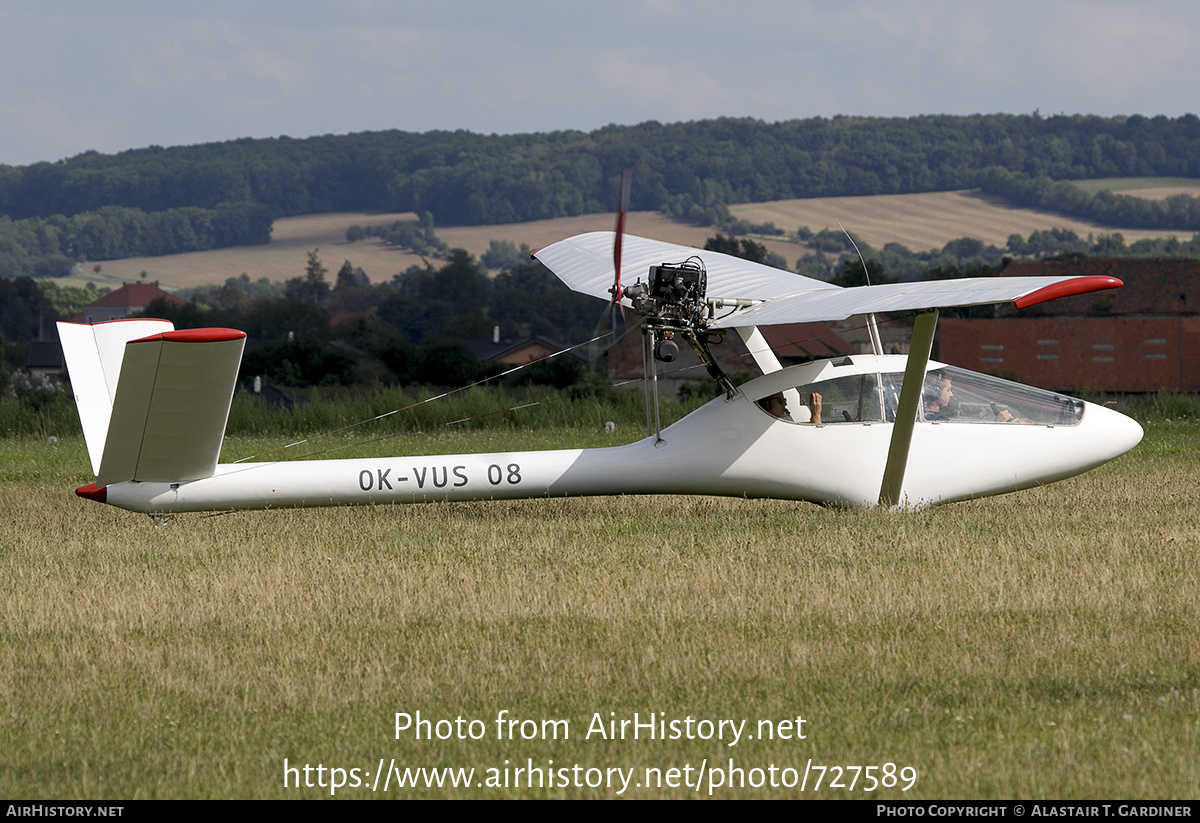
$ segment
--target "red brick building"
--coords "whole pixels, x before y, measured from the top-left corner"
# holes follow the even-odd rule
[[[1200,391],[1200,259],[1082,259],[1065,261],[1032,261],[1012,263],[1000,276],[1109,275],[1123,280],[1123,288],[1053,301],[1019,311],[1008,305],[997,308],[995,319],[944,319],[940,322],[940,360],[974,370],[1005,376],[1039,387],[1070,391],[1084,386],[1110,392],[1152,392],[1164,387],[1189,392]]]

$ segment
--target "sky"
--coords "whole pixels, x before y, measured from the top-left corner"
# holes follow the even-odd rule
[[[773,0],[361,0],[262,2],[258,0],[0,0],[0,166],[53,161],[91,150],[109,153],[151,145],[172,146],[254,137],[296,137],[380,130],[464,129],[486,134],[592,129],[654,120],[665,123],[729,116],[775,121],[842,115],[901,117],[923,114],[1023,113],[1172,116],[1200,111],[1200,4],[1191,0]]]

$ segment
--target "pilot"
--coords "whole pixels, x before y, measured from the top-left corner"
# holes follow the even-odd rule
[[[943,375],[931,374],[927,380],[923,393],[924,406],[925,412],[924,417],[925,421],[947,421],[950,419],[943,412],[949,405],[954,396],[950,379]]]
[[[771,415],[787,422],[796,422],[789,413],[785,398],[782,391],[759,400],[757,404]],[[810,399],[807,405],[810,419],[806,421],[815,425],[821,425],[822,398],[821,394],[815,392],[810,395]]]

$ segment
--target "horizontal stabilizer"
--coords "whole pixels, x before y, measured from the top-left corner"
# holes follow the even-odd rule
[[[171,331],[131,341],[126,346],[96,485],[105,486],[129,480],[168,482],[195,480],[213,475],[216,467],[246,337],[244,332],[228,329],[203,329],[183,331]]]

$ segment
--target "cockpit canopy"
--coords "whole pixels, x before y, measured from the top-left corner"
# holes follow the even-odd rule
[[[996,377],[932,362],[923,382],[917,421],[932,423],[996,423],[1065,426],[1078,425],[1085,406],[1081,400]],[[791,386],[754,398],[765,412],[789,422],[831,424],[893,422],[903,382],[903,358],[879,358],[879,369],[864,370],[861,365],[877,358],[857,357],[832,361],[834,368],[823,369],[814,381]],[[780,395],[786,403],[786,410],[777,402]],[[812,413],[819,404],[819,420]],[[813,394],[820,396],[820,404],[814,403]]]

